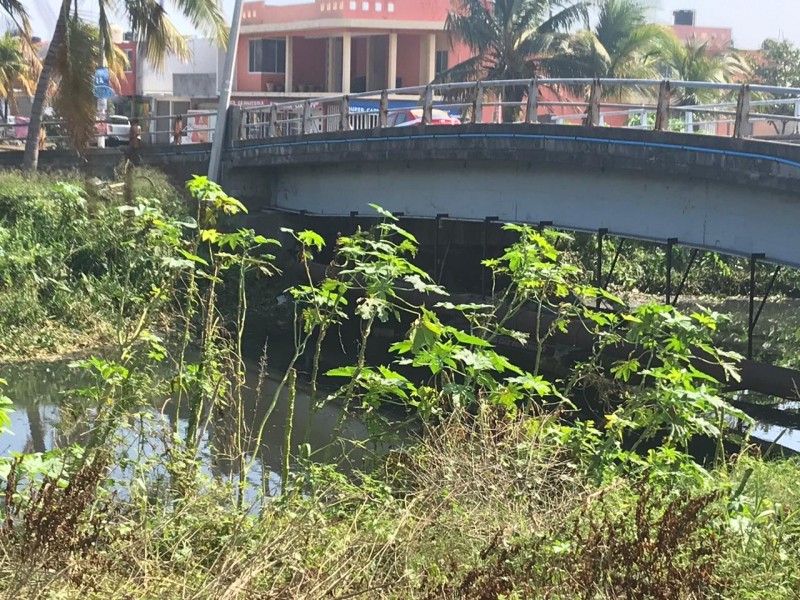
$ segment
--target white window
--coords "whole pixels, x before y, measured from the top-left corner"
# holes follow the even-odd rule
[[[382,3],[380,2],[376,2],[375,5],[375,11],[377,12],[381,12],[382,10]]]
[[[392,2],[388,2],[387,7],[387,11],[391,13],[395,12],[394,11],[394,3]]]
[[[251,39],[249,43],[249,72],[254,73],[285,73],[286,51],[286,44],[285,39]]]
[[[362,10],[364,11],[368,11],[370,6],[369,3],[370,2],[362,2]]]

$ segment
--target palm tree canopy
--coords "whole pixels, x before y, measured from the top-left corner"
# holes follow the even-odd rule
[[[666,74],[671,79],[685,81],[699,81],[717,83],[733,82],[746,80],[749,76],[750,68],[745,59],[738,53],[732,50],[712,53],[708,48],[706,43],[700,44],[692,42],[683,43],[676,38],[664,44],[664,54],[663,58]],[[718,98],[721,94],[713,90],[687,89],[679,102],[686,104],[694,104],[710,102]]]
[[[13,99],[15,89],[20,89],[29,95],[33,93],[41,66],[40,62],[28,43],[20,37],[6,31],[0,38],[0,97]]]
[[[671,39],[676,39],[673,33],[664,27],[647,22],[645,11],[641,5],[633,0],[605,0],[601,5],[596,25],[593,29],[580,32],[571,39],[567,50],[559,59],[563,65],[574,76],[626,79],[654,79],[659,77],[659,65],[662,58],[664,46],[669,44]]]
[[[5,12],[19,28],[23,33],[27,34],[30,31],[28,14],[21,0],[0,0],[0,12]]]
[[[590,2],[586,0],[498,0],[488,3],[483,0],[461,0],[457,8],[448,14],[445,27],[454,41],[461,41],[469,47],[474,57],[456,65],[441,75],[441,79],[450,80],[499,79],[522,79],[542,74],[553,74],[548,67],[548,60],[564,47],[569,31],[575,24],[587,22]]]
[[[167,7],[162,0],[95,0],[99,15],[99,36],[93,35],[89,28],[83,27],[77,14],[77,3],[72,0],[62,0],[59,16],[34,97],[23,164],[25,168],[35,170],[38,165],[38,136],[47,95],[52,82],[60,79],[59,94],[55,101],[64,110],[79,117],[67,123],[76,149],[82,150],[91,136],[89,128],[94,126],[93,108],[95,103],[87,76],[93,74],[101,55],[113,73],[120,72],[125,59],[112,42],[110,14],[125,14],[135,39],[140,45],[146,59],[157,68],[163,68],[165,59],[169,55],[189,58],[189,50],[187,42],[167,16],[169,7],[187,17],[196,28],[223,44],[227,42],[227,29],[219,0],[167,0]],[[18,11],[22,0],[0,0],[0,8]],[[68,88],[70,98],[62,98]],[[75,46],[66,51],[70,46],[70,37]]]

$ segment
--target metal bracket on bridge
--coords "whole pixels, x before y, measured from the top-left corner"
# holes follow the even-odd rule
[[[604,291],[608,289],[613,279],[613,277],[618,260],[622,252],[625,242],[625,238],[620,237],[615,252],[612,262],[603,287]]]
[[[655,131],[664,131],[669,129],[670,104],[671,84],[669,80],[665,80],[660,83],[657,105],[657,109],[654,128]],[[646,124],[642,122],[642,127],[646,127]]]
[[[598,289],[602,288],[603,260],[603,241],[608,232],[608,228],[600,228],[597,233],[596,254],[596,263],[595,284]],[[596,298],[596,308],[600,309],[602,299],[598,294]]]
[[[388,123],[388,108],[389,104],[388,95],[388,90],[382,90],[379,107],[379,127],[383,128],[387,127]]]
[[[530,82],[528,87],[526,113],[525,122],[529,124],[538,123],[538,89],[539,87],[538,78],[534,77]]]
[[[589,126],[596,126],[599,124],[600,116],[600,103],[602,92],[602,87],[599,80],[595,79],[592,84],[590,93],[589,104],[585,118],[584,125]]]
[[[430,125],[432,118],[433,90],[430,84],[425,87],[422,99],[422,117],[421,121],[422,125]]]
[[[749,306],[748,320],[747,359],[753,359],[753,343],[754,331],[766,303],[781,269],[781,265],[777,265],[773,273],[761,302],[757,311],[755,309],[756,269],[758,260],[766,258],[764,254],[752,254],[750,258]]]
[[[677,238],[670,238],[667,240],[666,259],[666,283],[665,304],[670,305],[672,304],[672,285],[673,247],[677,244],[678,240]]]
[[[346,94],[342,98],[340,108],[340,123],[339,123],[341,131],[347,131],[350,129],[349,116],[350,118],[349,98]]]
[[[741,87],[738,98],[736,114],[734,126],[734,138],[745,138],[752,136],[752,124],[749,119],[751,95],[749,84],[745,84]]]
[[[673,298],[672,303],[673,305],[676,304],[679,298],[683,291],[686,282],[690,273],[690,271],[697,257],[699,251],[697,248],[693,248],[691,253],[689,262],[683,274],[677,290]]]
[[[483,102],[484,92],[482,81],[477,81],[475,88],[473,103],[473,123],[482,123]]]
[[[441,270],[439,266],[439,241],[441,225],[441,219],[450,217],[448,213],[437,213],[435,219],[434,241],[433,264],[433,271],[432,273],[436,283],[439,284],[441,277],[441,271],[444,265],[443,264]]]

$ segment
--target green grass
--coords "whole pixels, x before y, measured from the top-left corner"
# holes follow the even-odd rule
[[[4,361],[80,353],[90,347],[108,344],[112,339],[113,327],[110,321],[125,296],[136,293],[147,282],[136,269],[138,250],[136,240],[127,238],[123,218],[118,209],[123,203],[124,183],[118,182],[104,183],[86,179],[74,172],[31,175],[13,171],[0,172],[0,354]],[[179,214],[185,211],[180,193],[171,186],[162,174],[151,170],[137,170],[133,177],[133,192],[148,203],[159,205],[167,214]]]

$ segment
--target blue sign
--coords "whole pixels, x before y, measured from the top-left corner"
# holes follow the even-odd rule
[[[100,99],[105,99],[107,100],[115,97],[115,92],[113,88],[109,86],[105,85],[95,85],[94,90],[94,96]]]
[[[105,67],[100,67],[96,69],[95,76],[95,81],[94,83],[95,87],[103,86],[108,87],[110,86],[110,78],[109,69]]]

